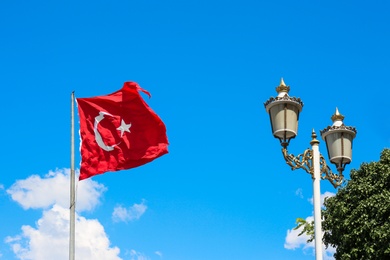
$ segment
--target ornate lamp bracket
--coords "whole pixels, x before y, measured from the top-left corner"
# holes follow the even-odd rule
[[[287,147],[282,147],[282,153],[284,158],[286,162],[291,168],[291,170],[302,169],[309,173],[314,179],[313,157],[313,153],[311,149],[306,149],[303,153],[296,156],[288,153]],[[335,189],[343,183],[343,178],[342,169],[339,170],[339,174],[333,173],[330,168],[327,164],[325,158],[320,153],[320,165],[321,179],[328,179]]]
[[[338,169],[339,173],[337,174],[332,172],[330,168],[327,164],[325,158],[320,153],[320,159],[321,179],[326,179],[332,184],[335,189],[344,183],[344,178],[343,173],[344,167],[338,167]]]
[[[306,149],[303,153],[296,156],[292,154],[288,154],[288,151],[286,147],[282,147],[282,153],[286,162],[291,168],[291,170],[302,169],[306,170],[305,171],[313,176],[313,172],[312,159],[313,158],[311,149]]]

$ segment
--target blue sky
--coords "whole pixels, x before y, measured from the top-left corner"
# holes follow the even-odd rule
[[[278,141],[272,137],[268,117],[263,104],[270,96],[276,96],[275,88],[282,77],[291,88],[290,95],[300,97],[305,103],[300,117],[298,137],[290,143],[289,151],[297,155],[308,148],[312,129],[319,131],[332,123],[330,119],[337,106],[345,117],[344,124],[355,126],[358,132],[353,148],[353,160],[344,173],[348,179],[350,169],[358,168],[361,163],[378,160],[380,152],[390,145],[390,124],[387,98],[390,94],[387,84],[390,66],[389,7],[388,1],[235,1],[176,1],[134,0],[102,1],[0,1],[0,81],[3,97],[0,107],[3,115],[1,134],[3,147],[0,180],[0,259],[68,259],[68,228],[70,141],[70,94],[74,90],[77,98],[108,94],[121,88],[124,81],[136,81],[153,95],[147,102],[165,123],[170,144],[169,153],[147,165],[134,169],[100,175],[79,183],[77,196],[76,259],[199,260],[230,259],[313,259],[313,247],[291,233],[297,217],[312,217],[312,184],[310,176],[302,170],[292,172],[284,161]],[[321,181],[321,194],[331,194],[337,192],[328,182]],[[319,149],[327,158],[325,145],[322,141]],[[81,157],[76,153],[76,165]]]

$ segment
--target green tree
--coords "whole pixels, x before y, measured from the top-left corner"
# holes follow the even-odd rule
[[[324,232],[323,241],[326,246],[330,245],[336,247],[335,259],[390,259],[390,149],[383,149],[379,162],[363,163],[358,170],[351,170],[350,179],[345,186],[340,188],[335,196],[326,199],[324,203],[325,209],[322,210],[323,218],[322,227]],[[312,236],[309,231],[313,229],[312,223],[307,223],[297,220],[298,227],[303,225],[306,231],[300,234],[306,233]]]
[[[350,179],[346,185],[338,190],[336,196],[329,198],[324,202],[325,210],[323,210],[323,225],[324,235],[323,239],[326,246],[331,245],[336,247],[335,259],[390,259],[390,149],[385,149],[381,154],[379,162],[363,163],[359,170],[351,170]]]

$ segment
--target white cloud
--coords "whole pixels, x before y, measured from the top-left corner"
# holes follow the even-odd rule
[[[158,251],[157,251],[154,253],[159,256],[161,259],[163,255],[162,252]]]
[[[46,209],[55,204],[59,205],[64,208],[69,208],[70,186],[70,169],[58,169],[55,171],[51,171],[42,178],[37,175],[33,175],[26,179],[16,181],[7,191],[8,194],[25,209],[31,208],[36,209],[41,208]],[[78,211],[91,210],[97,205],[102,194],[106,189],[104,186],[96,182],[91,179],[87,179],[80,182],[76,181],[76,200],[76,208]]]
[[[131,249],[129,253],[130,255],[130,260],[149,260],[151,259],[142,253],[135,251],[137,250],[132,249],[132,251]]]
[[[43,216],[36,222],[36,228],[26,225],[22,226],[22,233],[12,237],[7,237],[6,241],[11,247],[17,258],[23,260],[36,260],[49,259],[64,260],[68,259],[69,235],[69,210],[64,208],[59,205],[54,205],[52,208],[43,212]],[[116,247],[110,247],[110,243],[102,225],[97,220],[91,219],[89,220],[76,214],[76,227],[75,234],[76,244],[75,253],[77,259],[112,260],[120,260],[119,254],[120,250]]]
[[[326,192],[320,195],[321,207],[323,207],[325,198],[329,198],[334,196],[337,194],[327,191]],[[313,197],[309,199],[308,199],[311,204],[313,204]]]
[[[301,248],[305,254],[311,253],[313,256],[315,252],[314,247],[314,242],[306,243],[309,237],[307,234],[303,234],[300,236],[297,235],[304,229],[302,225],[298,230],[290,229],[288,228],[284,246],[286,249],[293,250]],[[322,246],[323,258],[325,260],[331,260],[335,258],[333,256],[336,251],[336,249],[330,246],[326,249],[324,245]],[[335,196],[335,194],[327,191],[321,195],[321,205],[323,205],[324,200],[326,197],[330,197]],[[306,222],[310,222],[314,220],[314,216],[310,216],[306,218]],[[309,201],[313,205],[313,198],[309,199]]]
[[[135,204],[129,208],[125,208],[121,206],[120,205],[115,207],[113,212],[112,214],[112,218],[114,222],[125,222],[129,221],[138,220],[145,212],[147,208],[147,207],[144,200],[139,204]]]
[[[300,198],[304,198],[302,189],[300,188],[299,188],[295,191],[295,195],[299,197]]]
[[[21,233],[16,235],[7,237],[5,241],[11,248],[17,258],[23,260],[47,260],[45,259],[67,260],[69,256],[69,193],[70,187],[69,169],[63,169],[61,170],[51,171],[43,177],[36,175],[31,176],[26,179],[17,181],[6,191],[10,196],[25,209],[43,209],[42,217],[35,222],[35,226],[25,225],[21,226]],[[75,254],[77,259],[112,260],[120,260],[119,254],[120,250],[116,247],[112,247],[104,228],[98,220],[94,219],[87,219],[76,213],[75,245],[76,243]],[[76,181],[77,193],[76,209],[79,211],[91,210],[99,204],[102,193],[106,190],[105,186],[89,179],[80,182]]]

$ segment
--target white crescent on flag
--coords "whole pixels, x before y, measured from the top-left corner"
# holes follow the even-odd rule
[[[103,140],[102,139],[101,135],[98,130],[98,126],[100,122],[104,119],[104,115],[112,116],[114,115],[108,114],[110,113],[100,111],[98,116],[95,117],[94,129],[95,139],[97,143],[102,149],[106,151],[110,151],[114,150],[114,147],[120,144],[120,142],[116,144],[110,146],[105,144]],[[126,124],[122,118],[121,125],[116,129],[121,131],[121,137],[123,136],[124,132],[130,132],[131,122],[130,124]]]

